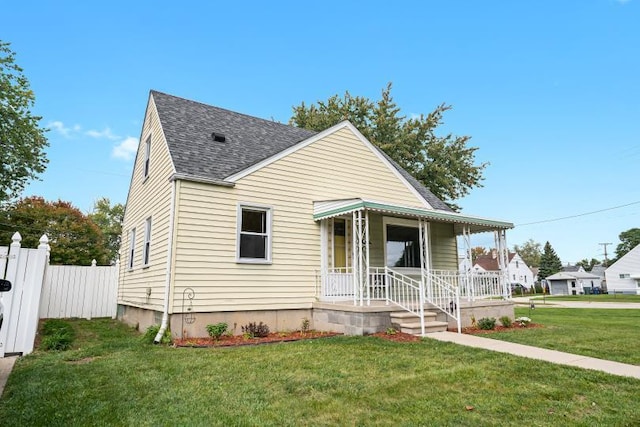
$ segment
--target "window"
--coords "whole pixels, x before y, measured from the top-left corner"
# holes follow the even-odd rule
[[[516,278],[516,274],[513,274],[513,279],[515,282]]]
[[[524,276],[524,282],[527,283],[527,276]]]
[[[134,264],[135,252],[135,233],[136,231],[134,227],[130,232],[129,235],[129,250],[128,267],[130,270],[133,269]]]
[[[519,268],[519,261],[516,261],[516,268]]]
[[[271,261],[271,208],[262,207],[246,206],[239,206],[238,223],[238,240],[237,255],[238,261],[244,262],[267,263]]]
[[[576,287],[576,282],[574,281],[571,282],[571,287],[574,288]]]
[[[143,245],[143,266],[149,266],[150,254],[151,232],[151,218],[147,218],[145,222],[144,247]]]
[[[630,274],[628,273],[623,273],[619,275],[620,280],[621,279],[625,279],[630,278]]]
[[[147,178],[149,174],[150,161],[151,141],[151,137],[150,134],[146,141],[145,146],[145,153],[144,164],[143,175],[143,179]]]
[[[421,268],[420,248],[418,228],[395,225],[387,225],[386,252],[386,265],[389,267],[400,267]]]

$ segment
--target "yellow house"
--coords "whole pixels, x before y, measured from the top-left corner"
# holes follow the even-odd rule
[[[118,296],[118,318],[143,328],[156,323],[169,328],[175,336],[206,336],[205,325],[225,321],[236,334],[249,321],[263,321],[273,330],[294,330],[307,318],[313,328],[356,334],[376,332],[394,325],[423,334],[430,329],[467,324],[464,313],[478,317],[477,310],[514,314],[511,303],[482,300],[488,296],[510,297],[503,275],[476,277],[472,272],[458,273],[457,235],[467,244],[470,233],[494,231],[502,265],[506,266],[505,230],[514,226],[510,223],[456,213],[366,139],[352,124],[346,121],[318,133],[284,125],[157,92],[150,92],[124,216]]]

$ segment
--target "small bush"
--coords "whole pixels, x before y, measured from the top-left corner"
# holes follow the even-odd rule
[[[512,325],[512,321],[510,317],[508,316],[501,316],[499,320],[502,326],[506,328],[510,328]]]
[[[251,338],[267,337],[270,331],[268,326],[262,322],[258,324],[251,322],[241,328],[243,335],[247,336]]]
[[[152,325],[147,328],[145,333],[142,338],[142,342],[149,344],[153,344],[154,340],[160,329],[160,325]],[[171,332],[168,327],[164,333],[160,341],[161,344],[172,344]]]
[[[529,325],[531,323],[531,319],[523,316],[524,317],[519,317],[515,319],[515,322],[521,326],[521,327],[525,327]]]
[[[389,327],[388,329],[387,327],[386,334],[389,335],[393,335],[397,334],[398,331],[394,328],[393,327]]]
[[[479,319],[477,323],[479,328],[483,330],[491,330],[495,328],[496,323],[496,319],[494,318],[485,318],[487,317]]]
[[[310,321],[307,317],[303,318],[301,325],[301,331],[302,333],[306,333],[310,331]]]
[[[228,326],[228,324],[224,322],[219,322],[221,323],[214,324],[210,324],[206,326],[206,329],[209,335],[216,340],[220,339],[221,336],[227,332]]]
[[[71,325],[66,321],[59,319],[49,319],[44,322],[41,331],[42,338],[40,347],[45,350],[61,351],[69,349],[75,337],[74,331]]]

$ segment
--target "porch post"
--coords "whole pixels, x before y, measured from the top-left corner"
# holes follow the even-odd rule
[[[367,305],[370,305],[371,292],[370,279],[370,261],[369,252],[370,246],[369,238],[370,240],[369,231],[369,215],[368,211],[365,211],[364,237],[362,245],[365,263],[365,274],[364,283],[366,287],[367,293]]]
[[[506,234],[505,230],[495,230],[494,233],[498,258],[498,264],[500,269],[500,273],[503,297],[508,300],[510,293],[508,286],[509,279],[508,276],[508,254],[506,244]]]
[[[320,240],[321,258],[319,278],[319,283],[320,289],[317,290],[317,297],[321,298],[326,295],[326,285],[327,287],[326,279],[328,271],[328,219],[324,219],[320,221]]]
[[[423,291],[423,295],[428,301],[432,301],[432,291],[430,271],[430,264],[429,249],[430,245],[429,228],[429,223],[420,218],[419,219],[419,235],[420,245],[421,267],[421,284],[424,289],[426,286],[426,293]]]
[[[352,259],[351,268],[352,268],[354,305],[356,307],[358,297],[357,293],[358,285],[359,281],[358,280],[357,268],[358,264],[357,247],[358,247],[356,239],[357,227],[357,215],[356,215],[358,211],[354,211],[352,214],[352,252]]]
[[[471,245],[470,228],[467,224],[463,228],[463,239],[465,246],[465,256],[468,262],[468,267],[465,272],[465,283],[467,296],[467,300],[470,301],[474,300],[474,285],[473,280],[474,280],[472,271],[473,265],[473,258]]]

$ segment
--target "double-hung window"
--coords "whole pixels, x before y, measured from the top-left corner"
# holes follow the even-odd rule
[[[130,231],[129,236],[129,243],[128,264],[128,269],[132,270],[134,266],[135,252],[135,239],[136,229],[134,228]]]
[[[149,266],[150,256],[151,232],[151,217],[146,219],[145,224],[144,242],[143,251],[143,266]]]
[[[238,222],[237,227],[238,231],[237,242],[237,258],[238,262],[254,263],[271,263],[271,246],[272,242],[271,223],[271,217],[272,209],[268,207],[253,206],[247,205],[240,205],[238,211]]]
[[[143,179],[145,179],[149,176],[150,162],[151,140],[151,136],[149,135],[145,143],[145,153],[143,171]]]

